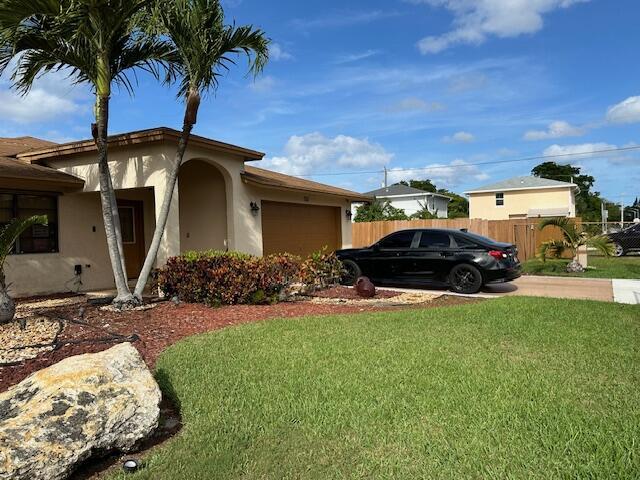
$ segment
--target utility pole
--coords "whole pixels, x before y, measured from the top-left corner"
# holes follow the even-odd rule
[[[384,166],[384,188],[386,188],[388,187],[387,174],[387,168],[388,167]]]

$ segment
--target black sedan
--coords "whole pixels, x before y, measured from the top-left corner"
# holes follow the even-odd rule
[[[630,252],[640,251],[640,224],[636,224],[619,232],[608,234],[608,236],[613,243],[615,256],[623,256]]]
[[[490,283],[508,282],[521,276],[521,268],[514,245],[503,243],[475,234],[457,230],[431,229],[412,229],[394,232],[369,247],[357,249],[343,249],[336,252],[339,259],[343,262],[346,273],[343,279],[345,284],[352,284],[361,275],[368,276],[375,285],[400,285],[449,287],[455,292],[468,294],[478,292],[483,285]]]

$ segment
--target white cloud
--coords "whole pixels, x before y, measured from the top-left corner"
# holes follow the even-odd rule
[[[281,45],[277,43],[274,43],[269,46],[269,58],[275,61],[289,60],[293,59],[293,55],[283,49]]]
[[[320,17],[309,19],[296,19],[292,21],[293,26],[299,29],[304,30],[315,28],[324,28],[343,27],[360,24],[365,24],[387,18],[398,16],[397,12],[377,10],[369,11],[336,11]]]
[[[381,54],[381,50],[373,50],[371,49],[363,52],[354,53],[350,54],[344,54],[337,57],[333,63],[337,65],[356,62],[362,60]]]
[[[91,98],[84,88],[72,85],[71,81],[61,72],[53,72],[45,75],[36,81],[30,91],[24,96],[11,89],[9,82],[4,80],[0,82],[0,116],[8,121],[25,124],[42,122],[75,114],[88,109],[78,100],[86,95],[87,100]]]
[[[381,167],[391,161],[393,154],[386,151],[382,145],[370,142],[367,138],[356,138],[344,135],[339,135],[333,138],[328,138],[317,131],[306,135],[290,137],[284,149],[284,155],[266,159],[262,164],[269,168],[288,174],[297,175],[304,175],[319,171],[327,171],[336,167],[361,169],[362,168]]]
[[[425,100],[415,97],[407,97],[389,106],[388,111],[393,113],[412,112],[430,112],[441,111],[445,109],[444,105],[438,102],[426,102]]]
[[[396,169],[391,169],[387,172],[390,183],[395,183],[402,180],[419,179],[430,179],[439,187],[451,188],[462,183],[470,180],[479,181],[483,181],[489,178],[488,174],[479,170],[477,166],[471,165],[461,159],[457,159],[448,164],[434,163],[412,169],[405,169],[400,167]]]
[[[619,164],[627,162],[637,162],[638,150],[618,151],[607,151],[610,150],[615,150],[619,148],[636,147],[635,143],[629,143],[620,147],[617,145],[600,142],[598,143],[589,143],[569,145],[560,145],[556,144],[549,147],[544,150],[543,155],[551,157],[556,156],[560,156],[552,159],[557,163],[570,163],[575,164],[576,161],[593,158],[604,159],[613,164]]]
[[[525,140],[533,141],[569,137],[575,137],[584,135],[586,133],[586,129],[570,125],[567,121],[554,121],[548,125],[547,130],[531,130],[526,132],[524,136]]]
[[[488,37],[495,36],[501,38],[515,37],[525,34],[532,34],[541,30],[544,24],[543,16],[548,13],[560,8],[567,8],[575,4],[587,2],[590,0],[409,0],[413,3],[425,4],[435,7],[445,8],[451,12],[454,17],[452,30],[439,36],[428,36],[418,42],[418,47],[422,54],[435,54],[457,44],[470,44],[477,45],[483,43]]]
[[[277,83],[274,77],[268,75],[266,76],[257,78],[253,82],[249,84],[249,88],[255,92],[263,93],[271,91]]]
[[[477,72],[473,72],[460,75],[453,78],[449,81],[448,91],[452,93],[462,93],[483,88],[488,83],[488,79],[485,74]]]
[[[632,96],[608,109],[606,117],[608,122],[615,123],[635,123],[640,122],[640,96]]]
[[[476,140],[473,134],[463,131],[459,131],[451,136],[446,136],[442,138],[445,143],[470,143]]]

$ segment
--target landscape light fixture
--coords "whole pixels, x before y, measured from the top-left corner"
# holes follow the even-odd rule
[[[127,473],[133,473],[137,471],[140,467],[140,461],[136,459],[131,458],[126,460],[123,464],[123,470]]]

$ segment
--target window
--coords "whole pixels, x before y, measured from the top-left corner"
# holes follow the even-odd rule
[[[503,206],[504,204],[504,193],[497,193],[496,192],[495,197],[496,206]]]
[[[449,248],[451,243],[450,241],[450,237],[448,234],[441,232],[428,232],[426,231],[422,233],[419,246],[421,248]]]
[[[455,241],[458,247],[462,249],[475,249],[479,248],[477,243],[468,238],[466,238],[462,236],[455,236]]]
[[[14,246],[12,253],[45,253],[58,251],[57,216],[57,197],[50,195],[0,193],[0,228],[2,228],[14,218],[25,219],[35,215],[46,215],[48,219],[48,225],[34,225],[21,235]]]
[[[384,249],[393,249],[410,248],[414,237],[415,233],[414,231],[403,231],[401,232],[395,233],[383,239],[380,243],[380,247]]]

